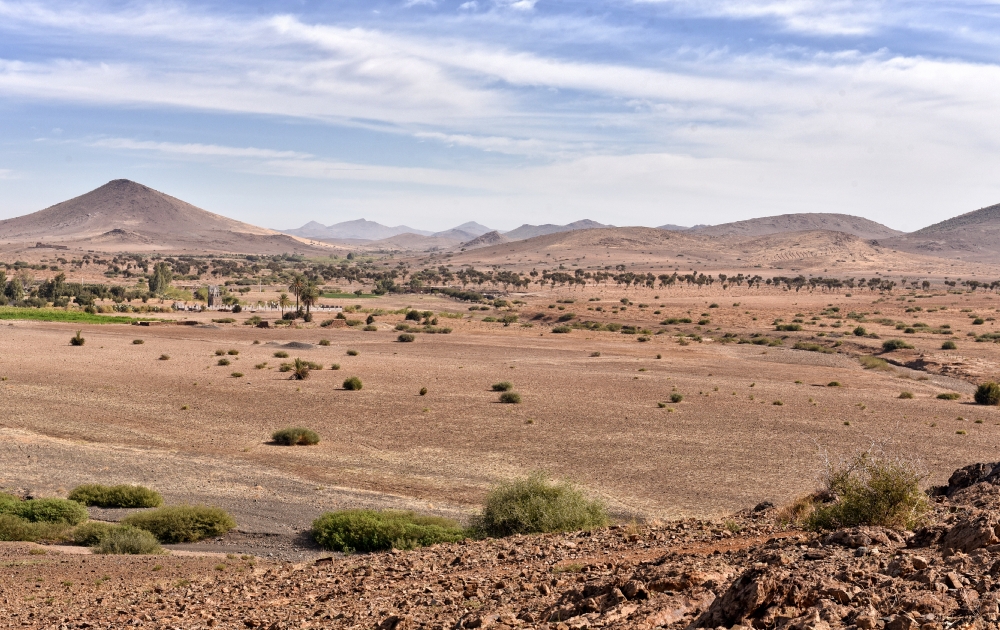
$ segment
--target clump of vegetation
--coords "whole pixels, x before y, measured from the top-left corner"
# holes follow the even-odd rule
[[[233,349],[229,349],[227,352],[228,355],[233,356],[239,355],[239,350]]]
[[[974,399],[977,404],[984,405],[991,405],[993,406],[1000,405],[1000,384],[993,382],[989,382],[979,385],[974,395]]]
[[[322,365],[320,364],[296,358],[293,363],[285,363],[280,366],[279,372],[292,372],[291,380],[304,380],[308,378],[311,370],[322,371]]]
[[[914,398],[914,394],[908,391],[904,391],[899,394],[898,398],[903,399],[912,399]]]
[[[492,385],[492,391],[497,392],[504,392],[509,391],[513,389],[513,384],[504,380],[503,382],[499,382]]]
[[[466,537],[466,533],[458,523],[446,518],[418,515],[412,512],[363,510],[345,510],[324,514],[313,522],[312,534],[317,543],[330,550],[345,552],[370,552],[394,549],[411,549],[446,542],[457,542]]]
[[[961,394],[954,392],[948,392],[946,393],[941,393],[936,396],[937,399],[946,400],[956,400],[961,398]]]
[[[158,360],[165,361],[170,359],[170,356],[167,354],[161,354]]]
[[[318,342],[320,346],[330,346],[331,342],[327,339],[322,339]]]
[[[473,519],[472,530],[478,536],[498,536],[590,529],[606,525],[609,519],[603,502],[587,498],[579,489],[567,483],[553,483],[540,472],[529,477],[500,484],[491,490],[487,497],[482,512]]]
[[[891,370],[890,364],[884,359],[868,355],[864,355],[857,358],[864,369],[872,369],[886,371]]]
[[[225,354],[225,350],[223,349],[217,349],[214,351],[216,356],[224,356]]]
[[[571,333],[572,329],[569,325],[560,325],[552,328],[552,333],[561,334]]]
[[[426,387],[422,387],[419,391],[419,395],[421,396],[425,396],[428,392],[428,390]]]
[[[867,332],[865,328],[861,326],[857,326],[853,331],[854,336],[866,336]]]
[[[834,352],[833,350],[819,344],[799,341],[794,344],[792,348],[796,349],[829,354]]]
[[[274,443],[287,446],[304,445],[316,445],[320,440],[319,435],[315,432],[309,429],[301,427],[290,427],[275,432],[271,435]]]
[[[841,383],[838,381],[832,381],[827,384],[828,387],[841,387]]]
[[[521,404],[521,396],[517,392],[509,391],[505,391],[500,394],[499,402],[505,404]]]
[[[65,499],[50,498],[23,500],[11,495],[0,493],[0,515],[10,515],[34,523],[50,523],[70,525],[76,525],[86,520],[88,516],[86,508],[78,502]]]
[[[957,344],[953,341],[946,341],[942,343],[941,349],[944,350],[953,350],[957,349]]]
[[[340,369],[340,364],[335,363],[331,365],[331,370],[335,370],[335,371]]]
[[[362,381],[357,376],[353,376],[346,379],[343,383],[343,389],[351,391],[358,391],[362,389]]]
[[[828,466],[824,495],[834,499],[825,503],[814,500],[812,512],[804,518],[805,525],[812,530],[824,530],[865,525],[905,529],[912,529],[930,508],[925,494],[919,488],[920,482],[927,476],[912,461],[869,449],[835,465]]]
[[[230,360],[225,358],[222,358],[217,361],[217,365],[222,366],[227,366],[231,364]]]
[[[132,342],[133,345],[140,345],[144,344],[144,340],[140,339],[134,339]]]
[[[912,349],[913,346],[900,339],[890,339],[892,340],[887,340],[882,344],[882,348],[884,352],[890,352],[901,349]]]
[[[283,351],[277,351],[272,355],[276,358],[288,358],[289,354],[287,352]]]
[[[129,525],[113,526],[105,533],[93,547],[94,554],[121,554],[140,555],[159,554],[164,552],[156,536],[151,532]]]
[[[71,540],[76,544],[91,547],[97,545],[103,537],[116,527],[115,525],[108,523],[93,521],[88,521],[74,528],[70,536]]]
[[[221,508],[199,505],[162,507],[151,511],[133,514],[125,518],[121,523],[151,532],[162,543],[172,543],[195,542],[205,538],[224,534],[236,526],[235,520]]]
[[[350,349],[345,352],[349,356],[358,356],[359,354],[360,353],[356,350]]]
[[[597,351],[593,352],[588,356],[593,357],[599,357],[601,356],[601,352]]]
[[[679,393],[675,392],[671,393],[669,398],[672,403],[676,404],[682,402],[684,397]]]
[[[0,541],[16,541],[35,542],[41,540],[60,540],[65,534],[68,527],[65,523],[32,522],[12,514],[0,513]]]
[[[784,331],[788,332],[801,331],[802,329],[801,324],[778,324],[775,328],[776,331]]]
[[[232,372],[231,375],[231,377],[236,378],[242,378],[244,375],[244,373],[240,372]]]
[[[83,346],[85,343],[85,339],[81,335],[82,331],[78,330],[75,336],[70,338],[70,344],[73,346]]]
[[[403,333],[397,336],[397,340],[400,342],[413,342],[415,339],[415,335],[408,333]]]
[[[154,490],[138,485],[121,485],[109,486],[98,484],[86,484],[75,488],[68,494],[68,499],[84,505],[106,508],[148,508],[159,507],[163,502],[162,496]]]

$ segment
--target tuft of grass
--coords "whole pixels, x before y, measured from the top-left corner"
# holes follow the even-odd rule
[[[318,444],[320,440],[319,435],[315,432],[309,429],[301,427],[290,427],[272,433],[272,440],[277,444],[288,446],[303,445],[305,446]]]
[[[154,490],[138,485],[121,485],[109,486],[98,484],[88,484],[75,487],[68,495],[68,499],[84,505],[106,508],[150,508],[159,507],[163,502],[162,496]]]
[[[666,406],[667,406],[665,402],[658,402],[657,404],[658,408],[666,408]]]
[[[419,395],[421,396],[425,396],[428,392],[428,390],[426,387],[422,387],[419,391]]]
[[[361,390],[363,386],[361,379],[355,376],[353,376],[346,379],[343,383],[343,389],[351,391],[357,391]]]
[[[964,430],[957,430],[956,433],[958,435],[965,435],[968,433]]]
[[[224,356],[226,352],[225,351],[224,349],[216,349],[215,351],[215,355],[218,356]]]
[[[144,340],[140,339],[134,339],[132,342],[133,345],[140,345],[144,344]]]
[[[244,375],[244,373],[240,372],[232,372],[231,375],[234,378],[242,378]]]
[[[774,400],[776,401],[773,401],[772,405],[777,406],[783,406],[783,402],[779,400]]]
[[[526,478],[503,483],[493,488],[487,496],[483,511],[472,520],[472,531],[479,536],[500,536],[590,529],[606,525],[609,519],[604,504],[598,500],[591,500],[577,488],[567,483],[553,483],[543,474],[537,473]]]
[[[276,358],[288,358],[288,353],[284,351],[277,351],[272,355]]]
[[[682,394],[675,392],[671,394],[669,398],[671,402],[676,404],[682,402],[684,398]]]
[[[217,365],[220,366],[227,366],[231,364],[230,360],[225,358],[222,358],[217,361]]]
[[[942,343],[941,350],[956,350],[958,345],[953,341],[946,341]]]
[[[231,356],[235,356],[239,355],[239,350],[233,349],[229,349],[226,354],[227,354]]]
[[[500,394],[499,402],[505,404],[521,404],[521,396],[517,392],[509,391],[505,391]]]
[[[140,555],[159,554],[163,551],[156,536],[150,532],[130,525],[123,525],[113,527],[103,535],[94,547],[94,553],[101,554],[121,554]]]
[[[890,339],[883,342],[882,346],[883,352],[890,352],[901,349],[912,349],[913,346],[900,339]]]
[[[857,358],[864,369],[872,369],[886,371],[891,370],[890,364],[884,359],[868,355],[864,355]]]
[[[170,359],[170,356],[167,354],[161,354],[158,360],[165,361]]]
[[[601,352],[597,351],[590,353],[589,357],[599,357],[601,356]]]
[[[832,381],[827,384],[828,387],[841,387],[841,383],[838,381]]]
[[[466,533],[458,523],[446,518],[418,515],[412,512],[363,510],[345,510],[323,514],[313,522],[312,534],[317,543],[330,550],[345,552],[370,552],[394,549],[410,549],[448,542],[458,542],[466,537]]]
[[[908,391],[904,391],[899,394],[898,398],[903,399],[912,399],[914,398],[914,394]]]
[[[956,400],[961,398],[961,394],[954,392],[948,392],[946,393],[941,393],[936,396],[937,399],[946,400]]]
[[[411,342],[415,341],[415,335],[408,333],[403,333],[397,336],[397,340],[404,343]]]
[[[81,331],[78,330],[75,336],[70,338],[70,344],[73,346],[83,346],[85,343],[85,339],[81,335]]]
[[[979,385],[974,395],[974,399],[977,404],[984,405],[990,405],[995,406],[1000,404],[1000,385],[995,382],[989,382]]]
[[[331,365],[331,370],[335,370],[335,371],[340,369],[340,365],[336,363],[335,363]]]
[[[356,350],[350,349],[345,352],[349,356],[358,356],[359,354],[360,353]]]
[[[256,364],[254,367],[259,370],[268,368],[268,363],[266,362],[261,362],[263,363]]]
[[[927,477],[912,461],[869,449],[837,464],[828,466],[825,494],[834,497],[834,501],[816,505],[814,510],[805,520],[805,525],[811,530],[825,530],[864,525],[906,529],[912,529],[930,508],[926,496],[919,488],[920,482]]]
[[[318,342],[320,346],[330,346],[331,342],[327,339],[322,339]]]
[[[175,506],[163,507],[150,511],[133,514],[125,518],[121,523],[151,532],[161,543],[195,542],[208,537],[221,535],[236,527],[235,520],[221,508],[198,505],[194,506]]]
[[[504,392],[509,391],[513,389],[513,384],[504,380],[503,382],[499,382],[492,385],[492,391],[497,392]]]

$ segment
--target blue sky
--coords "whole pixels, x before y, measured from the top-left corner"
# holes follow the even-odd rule
[[[439,230],[471,219],[499,229],[588,218],[618,225],[715,223],[789,212],[845,212],[911,230],[1000,200],[1000,0],[969,2],[817,0],[445,0],[233,2],[0,2],[0,219],[31,212],[120,178],[133,179],[213,211],[270,228],[291,228],[314,219],[326,224],[358,218]]]

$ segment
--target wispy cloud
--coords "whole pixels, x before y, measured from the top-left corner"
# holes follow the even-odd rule
[[[183,143],[140,141],[123,138],[108,138],[90,142],[89,146],[102,148],[149,151],[178,155],[241,158],[294,159],[305,159],[314,157],[307,153],[292,151],[280,151],[250,147],[233,147],[192,143]]]

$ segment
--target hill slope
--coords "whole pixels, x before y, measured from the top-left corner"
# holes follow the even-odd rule
[[[903,233],[867,219],[850,215],[833,213],[798,213],[758,218],[718,225],[692,228],[689,232],[711,236],[738,236],[753,237],[779,233],[824,230],[843,232],[865,239],[889,238]]]
[[[511,241],[522,240],[545,235],[570,231],[611,227],[594,221],[585,219],[564,225],[549,224],[537,225],[525,224],[509,232],[504,233],[504,236]]]
[[[394,226],[386,226],[376,222],[363,219],[347,221],[325,226],[315,221],[311,221],[300,228],[284,231],[284,233],[307,238],[341,240],[345,239],[378,240],[389,238],[402,234],[411,233],[429,237],[430,232],[418,230],[404,225]]]
[[[176,198],[129,180],[114,180],[91,192],[28,215],[0,221],[0,241],[13,242],[47,241],[86,246],[98,246],[102,249],[180,249],[197,248],[214,251],[253,252],[288,252],[310,249],[296,239],[269,229],[258,227],[203,210]]]
[[[942,257],[995,262],[1000,254],[1000,204],[991,206],[957,216],[911,233],[879,241],[882,245],[904,251]]]

